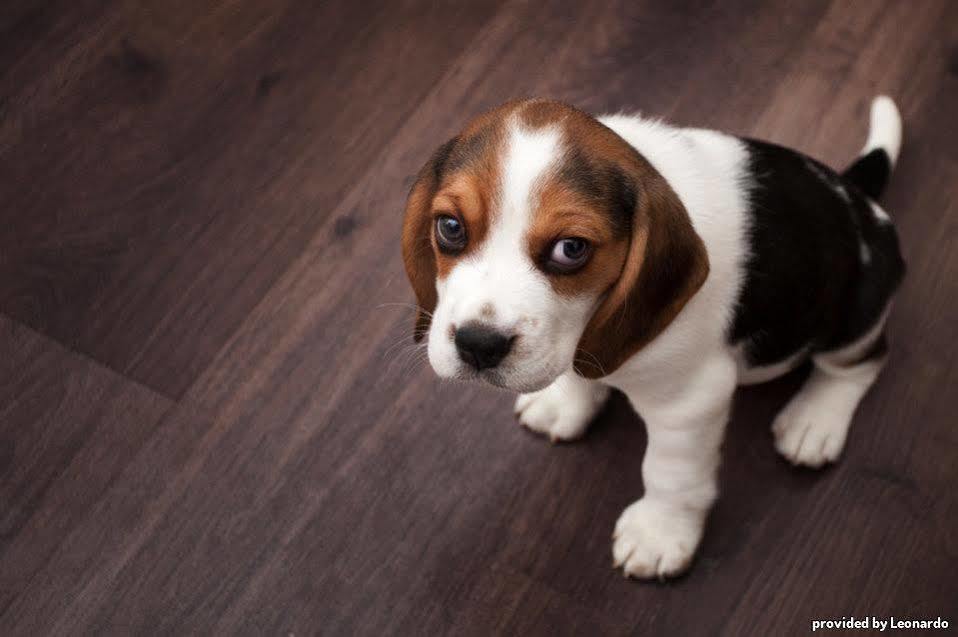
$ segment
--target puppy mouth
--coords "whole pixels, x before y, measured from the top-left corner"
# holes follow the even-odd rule
[[[451,374],[439,374],[454,381],[473,382],[479,382],[500,389],[522,393],[529,393],[543,389],[552,383],[559,374],[553,372],[553,366],[548,366],[531,368],[527,366],[516,366],[516,362],[505,361],[503,365],[488,367],[478,368],[460,359]]]
[[[484,369],[477,372],[477,377],[496,387],[504,389],[510,389],[502,373],[497,369]]]
[[[555,379],[550,379],[546,378],[539,381],[530,382],[526,380],[520,380],[515,378],[511,378],[501,370],[494,368],[477,370],[471,368],[459,376],[465,380],[473,380],[484,381],[485,383],[500,389],[522,393],[528,393],[540,390],[549,385]]]
[[[453,379],[470,382],[474,381],[479,382],[484,382],[499,388],[509,389],[504,375],[500,370],[493,368],[482,369],[478,370],[468,365],[463,365],[455,374]]]

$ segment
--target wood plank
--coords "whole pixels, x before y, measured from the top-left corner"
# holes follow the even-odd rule
[[[129,633],[128,628],[121,624],[94,625],[90,619],[97,609],[109,603],[119,593],[114,582],[165,519],[180,519],[177,511],[178,501],[188,489],[195,488],[192,481],[209,451],[209,441],[217,438],[217,424],[201,411],[191,406],[176,406],[167,413],[138,448],[125,454],[127,462],[123,469],[87,507],[87,514],[60,538],[57,546],[4,612],[3,621],[13,635]],[[202,565],[193,563],[190,579],[201,576]],[[163,560],[180,558],[168,555]]]
[[[70,126],[60,121],[47,133],[29,118],[90,122],[122,112],[135,113],[109,145],[107,165],[43,168],[39,153],[24,161],[45,175],[44,187],[0,185],[34,210],[53,210],[88,177],[90,197],[78,199],[90,222],[40,220],[32,227],[10,208],[0,213],[27,241],[0,240],[2,294],[52,333],[181,400],[131,442],[75,390],[56,414],[79,413],[80,427],[111,432],[90,448],[114,450],[107,463],[99,450],[73,456],[67,474],[79,496],[52,532],[12,525],[11,546],[30,546],[39,531],[42,551],[0,554],[0,578],[11,564],[30,564],[31,577],[13,581],[0,622],[3,633],[396,634],[806,634],[817,615],[949,613],[957,588],[954,399],[947,391],[958,375],[953,344],[958,280],[957,135],[945,112],[955,97],[956,3],[836,2],[547,2],[423,10],[411,2],[389,13],[333,3],[315,11],[297,3],[210,4],[202,17],[183,4],[163,13],[121,5],[37,21],[36,32],[69,34],[49,72],[43,47],[16,40],[6,78],[21,78],[11,94],[20,115],[0,127],[10,139],[28,131],[55,146]],[[740,393],[730,427],[719,502],[692,573],[668,584],[630,582],[611,569],[610,536],[617,514],[641,493],[642,428],[624,399],[617,395],[582,442],[555,447],[521,430],[511,419],[511,395],[480,386],[438,383],[409,339],[412,313],[397,243],[403,197],[421,161],[471,114],[515,95],[538,94],[568,99],[592,110],[629,108],[791,143],[839,165],[855,154],[864,136],[867,102],[879,89],[897,96],[906,115],[906,145],[885,202],[899,223],[910,272],[891,319],[892,362],[861,407],[842,463],[821,473],[791,469],[773,450],[768,424],[802,379],[802,373]],[[41,379],[56,379],[57,357],[32,357],[29,348],[0,373],[0,381],[43,395]],[[115,78],[100,67],[108,42],[126,63],[163,60],[164,88]],[[21,480],[17,489],[55,511],[73,491]],[[124,216],[141,201],[174,225],[142,230]],[[82,358],[71,382],[85,389],[107,371]],[[7,431],[38,419],[38,399],[21,401]],[[165,135],[186,154],[178,160],[142,158],[143,149],[162,149]],[[88,79],[114,96],[99,106],[77,86]],[[332,60],[326,75],[310,76],[317,50]],[[165,166],[169,171],[137,191],[131,182]],[[16,459],[13,471],[40,476],[40,465]],[[95,273],[69,274],[80,262],[104,265]],[[53,328],[70,317],[82,320],[76,333]],[[117,34],[128,30],[134,49],[125,53]],[[196,113],[183,106],[195,86]],[[108,182],[109,169],[120,170],[117,189]],[[26,366],[36,378],[25,386],[20,368]],[[93,149],[73,152],[90,165]]]
[[[108,370],[91,361],[0,315],[0,349],[5,355],[0,364],[0,632],[6,633],[23,618],[11,610],[69,533],[88,517],[92,504],[113,485],[170,406],[169,400]]]
[[[166,2],[119,4],[66,53],[59,46],[37,47],[10,72],[26,85],[10,84],[0,131],[0,197],[6,202],[0,218],[9,231],[0,236],[0,310],[173,397],[180,395],[298,252],[360,172],[367,169],[408,113],[495,8],[497,2],[429,5],[413,0],[374,7],[344,0],[336,2],[181,3],[172,11]],[[40,39],[45,43],[61,33],[50,27]]]
[[[590,578],[581,584],[600,596],[614,587],[622,599],[634,599],[635,590],[609,569],[609,533],[616,514],[641,492],[638,462],[644,442],[633,415],[619,403],[617,437],[598,448],[570,448],[583,472],[615,458],[608,466],[630,474],[593,475],[594,487],[577,493],[575,482],[563,481],[569,459],[510,426],[509,397],[474,386],[439,392],[420,368],[413,377],[403,364],[389,365],[388,346],[408,337],[408,312],[378,306],[385,301],[409,299],[393,291],[401,280],[398,251],[382,249],[384,237],[398,236],[398,217],[379,212],[400,209],[407,181],[434,144],[462,121],[461,111],[473,112],[498,99],[527,90],[550,94],[574,83],[563,66],[535,77],[534,85],[515,68],[546,56],[553,42],[526,34],[533,7],[520,6],[501,11],[397,135],[397,142],[346,198],[304,254],[263,301],[227,349],[186,398],[203,404],[230,426],[216,446],[230,453],[212,454],[198,480],[205,485],[183,500],[179,516],[157,533],[115,586],[123,593],[101,611],[94,624],[157,625],[170,630],[196,630],[214,620],[224,633],[242,629],[250,620],[249,608],[259,609],[252,621],[266,631],[307,630],[320,624],[332,631],[371,632],[398,619],[410,626],[433,621],[438,629],[449,616],[423,615],[422,609],[458,607],[465,617],[472,612],[468,601],[484,593],[471,585],[471,572],[523,558],[502,540],[514,537],[514,518],[543,535],[552,527],[538,528],[527,518],[568,498],[573,504],[562,516],[562,549],[577,552],[561,575],[582,581],[575,564],[591,563]],[[612,12],[567,43],[568,51],[607,47],[606,33],[621,20]],[[543,32],[585,22],[597,5],[582,4],[582,19],[546,8],[553,21],[539,25]],[[210,577],[185,588],[179,585],[192,562],[210,565]],[[550,546],[528,570],[549,586]],[[222,525],[243,530],[231,545],[217,544],[214,530]],[[635,621],[656,595],[651,588],[623,621]],[[185,556],[182,561],[145,569],[163,553]],[[589,528],[589,543],[581,543],[582,518],[602,521]],[[623,30],[615,43],[634,46],[643,40]],[[721,40],[713,38],[715,66],[724,65]],[[647,47],[674,47],[670,37],[660,36]],[[172,605],[185,610],[180,616],[163,616],[162,609]],[[590,78],[597,70],[586,65],[575,72]],[[465,485],[437,492],[428,484]],[[436,536],[426,554],[418,542]],[[532,539],[519,547],[539,548]],[[530,501],[515,497],[525,489]],[[646,11],[668,11],[648,4]],[[211,503],[233,503],[217,510]],[[601,512],[587,509],[600,501]]]

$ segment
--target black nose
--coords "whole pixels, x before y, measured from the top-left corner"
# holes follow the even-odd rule
[[[482,324],[471,323],[462,326],[455,331],[455,344],[460,357],[465,362],[478,370],[494,367],[499,364],[511,349],[514,338]]]

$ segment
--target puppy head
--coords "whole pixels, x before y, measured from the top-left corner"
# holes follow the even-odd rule
[[[615,133],[584,112],[556,102],[533,100],[509,103],[473,120],[462,133],[440,147],[420,172],[407,200],[402,241],[405,267],[420,304],[413,337],[428,340],[429,361],[438,375],[449,378],[478,378],[522,393],[542,389],[570,368],[591,379],[607,375],[666,327],[708,276],[706,252],[677,196],[648,162]]]

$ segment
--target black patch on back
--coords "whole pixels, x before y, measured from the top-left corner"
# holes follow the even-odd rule
[[[637,194],[635,185],[630,177],[613,163],[592,160],[578,149],[573,147],[566,154],[558,174],[558,180],[581,195],[608,215],[614,231],[617,235],[630,232],[637,203]]]
[[[745,280],[729,335],[730,343],[743,343],[749,364],[765,365],[780,361],[808,346],[811,352],[835,349],[854,340],[875,323],[905,273],[895,231],[891,223],[879,223],[862,191],[852,182],[823,165],[795,151],[761,141],[746,139],[753,185],[750,192],[749,231],[749,255]],[[848,200],[837,190],[842,188]]]
[[[867,196],[876,199],[880,197],[889,179],[891,171],[891,161],[886,151],[882,149],[875,149],[858,159],[843,172],[842,177],[854,184]]]

